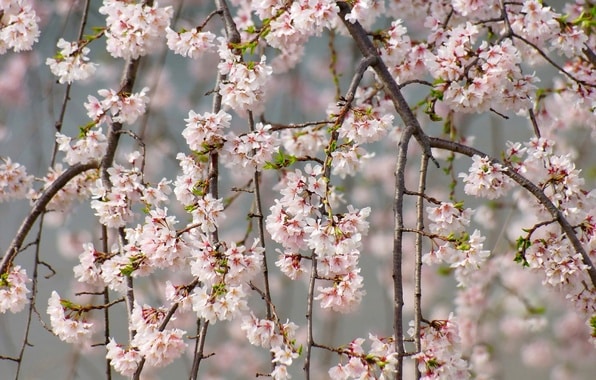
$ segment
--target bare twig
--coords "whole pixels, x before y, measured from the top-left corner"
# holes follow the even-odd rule
[[[417,234],[415,245],[416,249],[415,266],[415,278],[414,311],[414,334],[415,350],[417,353],[421,351],[420,334],[420,327],[422,316],[422,310],[421,306],[422,298],[422,287],[421,283],[422,271],[422,234]],[[428,157],[423,154],[420,164],[420,169],[418,189],[419,194],[425,194],[426,188],[426,181],[428,166]],[[424,230],[424,196],[418,196],[416,208],[417,214],[417,223],[416,228],[419,232]],[[416,368],[416,378],[420,378],[420,372],[417,365]]]

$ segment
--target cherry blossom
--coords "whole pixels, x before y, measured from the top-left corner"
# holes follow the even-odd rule
[[[0,201],[10,243],[1,261],[0,313],[34,312],[39,294],[52,292],[47,307],[52,333],[80,351],[102,351],[90,361],[105,361],[122,376],[148,378],[165,366],[185,366],[179,358],[188,353],[194,378],[261,376],[354,379],[410,378],[416,372],[423,379],[486,379],[502,376],[502,357],[555,378],[581,377],[583,368],[590,370],[596,339],[596,192],[593,188],[591,145],[596,137],[596,106],[594,6],[585,0],[563,2],[476,0],[389,1],[273,0],[194,2],[111,0],[88,2],[0,0],[0,52],[6,56],[0,93],[5,109],[0,139],[9,157],[0,157]],[[49,285],[71,270],[54,259],[51,234],[78,233],[83,237],[69,244],[75,300],[62,299]],[[22,340],[23,352],[2,354],[1,360],[17,362],[24,378],[39,369],[20,360],[37,351]],[[369,311],[357,308],[387,302],[389,332],[383,337]],[[352,317],[358,321],[347,339],[333,335],[335,326]],[[41,321],[21,317],[14,326],[30,331]],[[405,315],[416,316],[405,335],[401,328]],[[104,335],[101,348],[91,339],[95,331]],[[91,321],[97,312],[106,316],[104,324]],[[514,130],[522,140],[504,142]],[[57,42],[55,55],[42,51]],[[10,145],[26,141],[28,149]]]
[[[224,75],[227,75],[226,80],[219,85],[218,92],[223,97],[222,102],[233,109],[238,112],[252,111],[257,115],[262,113],[264,109],[265,94],[266,86],[272,73],[272,67],[266,64],[266,56],[262,55],[260,61],[242,62],[240,57],[232,52],[224,41],[221,41],[218,50],[221,61],[218,66],[219,72]]]
[[[418,363],[418,367],[423,379],[451,378],[456,379],[467,379],[472,377],[468,368],[468,364],[462,357],[462,353],[459,346],[460,341],[458,324],[451,314],[448,320],[433,321],[428,325],[423,327],[420,335],[422,351],[413,357]],[[409,331],[410,335],[414,334],[412,327]]]
[[[109,359],[112,366],[117,372],[124,376],[133,376],[137,369],[139,363],[142,359],[142,357],[138,350],[134,348],[124,348],[120,345],[111,337],[109,342],[106,346],[107,350],[106,358]]]
[[[57,292],[53,291],[48,302],[47,314],[49,314],[53,333],[57,335],[62,340],[68,343],[82,343],[90,339],[93,332],[94,325],[86,320],[80,310],[69,302],[61,299]]]
[[[31,50],[33,45],[37,42],[40,34],[39,25],[39,18],[33,8],[31,0],[8,0],[0,3],[0,10],[2,13],[2,17],[0,21],[0,54],[4,54],[8,49],[12,49],[16,52]]]
[[[32,281],[27,277],[26,270],[17,265],[11,268],[11,270],[0,277],[0,313],[4,314],[8,309],[13,313],[17,313],[21,311],[29,301],[26,295],[31,292],[27,289],[26,284]]]
[[[106,153],[105,152],[107,147],[107,138],[100,129],[87,131],[84,136],[80,138],[72,145],[72,138],[66,135],[59,133],[56,134],[56,141],[58,145],[58,150],[65,152],[64,162],[70,165],[78,163],[86,163],[96,159]]]
[[[271,161],[274,154],[278,149],[278,140],[275,133],[270,133],[271,125],[264,125],[261,123],[256,123],[254,131],[241,136],[237,136],[231,133],[226,136],[226,142],[221,153],[227,167],[239,166],[243,168],[249,167],[260,170],[266,162]]]
[[[182,56],[196,59],[202,56],[206,52],[213,49],[215,47],[214,40],[216,36],[212,33],[208,31],[207,32],[203,32],[197,29],[193,29],[189,31],[185,31],[178,33],[167,27],[166,30],[167,45],[169,49]]]
[[[26,168],[21,164],[14,162],[9,158],[0,158],[0,202],[4,202],[11,199],[20,199],[25,198],[33,182],[33,176],[27,174]]]
[[[75,42],[68,42],[61,38],[56,45],[60,50],[54,58],[49,58],[45,61],[53,74],[58,77],[59,83],[71,83],[77,80],[85,80],[94,74],[96,69],[96,64],[89,62],[88,54],[90,50],[87,46],[81,47]]]
[[[513,184],[512,180],[503,173],[508,169],[499,164],[490,162],[487,157],[481,157],[476,154],[473,158],[473,163],[469,170],[469,174],[461,173],[460,176],[465,183],[464,190],[467,194],[490,199],[495,199],[500,197],[507,193]]]
[[[99,9],[100,13],[106,15],[106,24],[107,50],[114,58],[137,58],[155,52],[159,47],[174,11],[171,6],[160,8],[156,2],[151,6],[114,0],[104,0],[102,5]]]
[[[87,114],[92,121],[97,124],[103,124],[106,120],[110,121],[131,124],[135,122],[139,116],[145,113],[147,104],[150,100],[146,94],[149,89],[145,87],[139,93],[127,94],[122,94],[110,89],[101,89],[97,93],[105,99],[100,101],[96,98],[90,95],[88,97],[88,102],[83,105],[87,110]]]
[[[210,149],[219,149],[225,140],[223,130],[230,127],[231,115],[221,110],[216,114],[211,113],[197,114],[191,110],[188,119],[184,119],[187,123],[185,128],[182,133],[191,150],[199,152],[204,152]]]

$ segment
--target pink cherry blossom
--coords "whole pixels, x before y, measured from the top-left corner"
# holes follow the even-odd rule
[[[131,3],[114,0],[104,0],[102,5],[99,9],[100,13],[106,15],[106,22],[107,50],[114,58],[137,58],[155,52],[159,47],[164,38],[166,29],[173,15],[173,10],[171,6],[160,8],[157,2],[150,6],[139,3]]]
[[[85,80],[94,74],[96,69],[96,64],[89,62],[88,55],[90,50],[87,46],[81,47],[75,42],[68,42],[61,38],[56,45],[60,50],[56,57],[47,59],[46,63],[54,75],[59,77],[59,83],[71,83],[77,80]]]
[[[29,301],[27,294],[31,292],[26,286],[27,283],[32,281],[27,277],[26,270],[17,265],[10,269],[10,271],[0,276],[0,313],[3,314],[9,309],[12,313],[18,313],[24,308]]]
[[[56,291],[53,291],[48,303],[47,313],[49,314],[51,323],[52,332],[58,336],[62,340],[68,343],[83,343],[89,340],[93,332],[94,325],[86,320],[83,314],[75,310],[69,310],[70,306],[63,306],[62,300]]]
[[[33,181],[33,176],[27,174],[26,168],[21,164],[14,162],[9,158],[0,158],[0,203],[12,199],[24,199],[29,191]]]

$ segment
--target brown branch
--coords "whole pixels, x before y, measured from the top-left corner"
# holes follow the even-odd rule
[[[55,195],[69,182],[78,175],[86,171],[93,169],[97,169],[100,165],[96,160],[85,164],[75,164],[62,173],[54,182],[52,182],[35,203],[32,209],[23,221],[5,254],[0,265],[0,274],[7,272],[15,257],[20,251],[24,241],[38,217],[43,213],[46,207]]]
[[[339,15],[355,42],[361,53],[365,58],[369,58],[373,60],[371,65],[377,75],[378,79],[385,87],[385,91],[391,99],[395,108],[405,125],[406,129],[412,129],[412,134],[421,146],[423,150],[433,161],[438,168],[439,166],[438,162],[433,158],[428,140],[428,136],[424,133],[416,117],[410,108],[401,91],[399,86],[378,54],[376,49],[370,40],[366,31],[359,22],[351,22],[344,19],[351,10],[347,2],[338,0],[337,4],[340,10]]]
[[[443,149],[462,154],[470,157],[477,155],[484,157],[488,157],[493,163],[502,165],[508,169],[504,173],[532,194],[547,210],[553,217],[561,227],[577,253],[581,254],[584,264],[588,266],[587,271],[592,283],[592,286],[596,286],[596,269],[594,266],[571,225],[567,220],[559,208],[557,208],[541,189],[528,179],[518,173],[509,165],[489,156],[483,152],[468,146],[439,138],[431,137],[429,140],[432,147]]]
[[[415,352],[421,352],[420,331],[420,327],[422,316],[422,286],[421,282],[422,276],[422,234],[417,234],[415,242],[416,251],[415,262],[415,280],[414,303],[414,332]],[[428,171],[428,156],[423,155],[420,164],[420,173],[418,189],[419,194],[425,194],[426,188],[426,180]],[[416,205],[417,219],[416,229],[422,232],[424,231],[424,196],[418,196]],[[416,368],[416,377],[420,379],[420,372],[417,365]]]

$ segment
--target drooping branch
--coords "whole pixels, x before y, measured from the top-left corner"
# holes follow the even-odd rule
[[[416,252],[415,263],[414,308],[414,340],[416,354],[421,351],[420,331],[422,318],[422,245],[423,234],[417,232],[415,246]],[[419,231],[424,231],[424,195],[426,191],[426,182],[428,171],[428,156],[423,155],[420,164],[418,191],[417,204],[416,203],[417,222],[416,229]],[[416,365],[417,378],[420,378],[420,371]]]
[[[433,160],[438,168],[438,162],[433,158],[428,140],[428,136],[424,133],[415,115],[410,108],[401,91],[399,86],[389,71],[386,65],[377,52],[366,31],[358,21],[353,22],[346,20],[346,16],[351,10],[349,5],[343,1],[338,1],[337,4],[340,10],[339,15],[359,49],[362,55],[367,58],[374,58],[374,62],[371,65],[375,72],[379,81],[383,84],[386,93],[391,99],[397,112],[402,120],[406,129],[411,128],[413,137],[415,137],[425,153]]]
[[[557,208],[541,189],[532,182],[518,173],[510,166],[492,157],[481,151],[471,147],[451,141],[445,140],[440,138],[430,137],[429,141],[432,147],[447,150],[465,155],[470,157],[477,155],[484,157],[488,157],[492,162],[502,165],[508,169],[504,173],[529,192],[542,204],[553,217],[561,227],[563,231],[567,236],[573,247],[576,252],[581,254],[584,264],[588,266],[587,271],[592,283],[592,286],[596,286],[596,269],[593,264],[578,238],[572,226],[567,220],[559,208]]]
[[[337,116],[337,120],[332,128],[331,135],[325,151],[326,155],[323,167],[323,178],[325,178],[325,196],[322,202],[329,219],[333,218],[331,207],[329,201],[331,186],[330,182],[332,165],[332,153],[331,146],[336,145],[339,134],[338,129],[343,123],[354,100],[356,92],[364,74],[368,67],[376,61],[377,57],[364,57],[360,61],[349,87],[340,110]],[[304,365],[305,378],[310,380],[310,368],[312,352],[312,348],[317,347],[314,341],[313,328],[313,311],[315,283],[317,279],[317,257],[313,250],[312,255],[312,265],[308,288],[307,305],[307,342]]]
[[[406,128],[402,134],[398,145],[396,170],[395,171],[395,192],[393,208],[394,218],[394,228],[393,253],[392,271],[394,298],[394,308],[393,325],[395,337],[395,349],[398,355],[398,362],[396,366],[396,379],[403,379],[403,361],[405,352],[403,342],[403,310],[404,302],[402,265],[403,257],[403,236],[404,228],[403,211],[405,192],[405,176],[408,148],[409,143],[413,135],[413,128]]]
[[[55,195],[76,176],[86,171],[93,169],[97,169],[100,164],[96,161],[83,164],[76,164],[70,167],[66,170],[53,182],[43,192],[39,198],[35,203],[32,209],[22,223],[7,250],[0,265],[0,273],[6,273],[15,257],[19,252],[26,237],[37,219],[44,211],[46,207]]]

